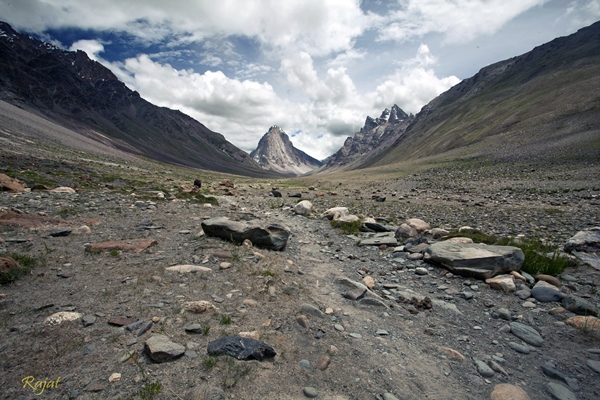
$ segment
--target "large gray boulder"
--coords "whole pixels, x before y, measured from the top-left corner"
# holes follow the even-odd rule
[[[251,241],[254,245],[258,247],[280,251],[284,250],[291,232],[285,227],[278,224],[269,224],[265,225],[251,224],[247,224],[235,221],[232,221],[225,217],[218,217],[203,221],[201,224],[202,228],[206,235],[220,238],[240,243],[247,239]]]
[[[460,243],[443,241],[431,244],[426,251],[425,261],[443,266],[454,274],[485,280],[501,274],[507,274],[511,272],[520,270],[524,260],[524,254],[520,248],[509,246],[501,246],[472,243]]]
[[[572,237],[564,246],[564,250],[571,253],[584,263],[600,271],[600,227],[593,227],[579,232]]]

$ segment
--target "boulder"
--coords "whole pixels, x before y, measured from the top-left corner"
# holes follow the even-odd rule
[[[416,238],[418,235],[418,233],[416,229],[405,223],[403,223],[395,232],[395,237],[398,239],[404,240],[412,238]]]
[[[303,200],[298,203],[294,206],[294,212],[299,215],[309,215],[312,211],[313,206],[311,202],[307,200]]]
[[[564,246],[564,250],[568,252],[574,251],[591,252],[600,252],[600,227],[593,227],[585,230],[580,231],[572,237],[569,240]]]
[[[338,220],[340,217],[349,215],[349,211],[348,208],[344,207],[334,207],[325,211],[321,216],[321,218],[331,220]]]
[[[589,315],[598,316],[598,309],[591,303],[581,298],[571,295],[569,295],[562,298],[562,304],[565,309],[576,314],[581,315]]]
[[[430,224],[420,219],[416,218],[406,219],[406,224],[407,224],[415,229],[416,229],[417,232],[421,233],[431,228]]]
[[[262,361],[265,359],[274,357],[276,353],[272,347],[262,341],[238,336],[226,336],[213,341],[209,342],[207,348],[208,355],[227,355],[235,358],[239,360],[255,360]]]
[[[249,225],[236,221],[232,221],[225,217],[218,217],[203,221],[201,224],[202,228],[206,235],[215,237],[240,243],[247,239],[251,241],[254,246],[280,251],[284,250],[291,231],[281,225],[276,224],[258,225]]]
[[[443,241],[431,244],[427,249],[425,260],[431,263],[438,264],[446,268],[455,274],[468,277],[472,277],[485,280],[501,274],[508,274],[512,271],[518,271],[523,263],[524,259],[524,255],[522,250],[516,247],[508,246],[500,246],[471,243],[456,243]]]

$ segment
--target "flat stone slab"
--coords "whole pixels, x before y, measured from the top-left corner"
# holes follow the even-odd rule
[[[85,250],[89,252],[100,252],[105,251],[118,250],[126,252],[132,252],[139,253],[148,248],[159,243],[155,240],[151,239],[130,239],[128,240],[112,241],[92,243],[85,246]]]
[[[591,252],[600,252],[600,227],[593,227],[588,229],[580,231],[573,236],[568,241],[564,246],[564,250],[568,252],[574,251]]]
[[[258,247],[280,251],[284,250],[291,231],[279,224],[251,225],[236,221],[232,221],[225,217],[218,217],[206,220],[201,223],[202,228],[206,235],[240,243],[244,242],[244,240],[249,240],[254,245]]]
[[[427,249],[425,260],[428,262],[440,265],[451,271],[452,273],[468,277],[472,277],[485,280],[501,274],[507,274],[512,271],[519,271],[524,260],[524,255],[521,249],[511,246],[500,246],[472,243],[458,243],[442,241],[431,244]]]

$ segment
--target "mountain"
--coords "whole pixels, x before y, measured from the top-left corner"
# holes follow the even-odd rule
[[[600,21],[569,36],[561,37],[542,45],[523,55],[493,64],[482,69],[474,76],[459,83],[424,106],[404,133],[385,152],[366,162],[363,166],[385,166],[401,161],[414,160],[425,157],[468,158],[478,157],[505,162],[536,160],[549,162],[553,165],[586,162],[597,163],[600,158],[600,53]]]
[[[395,105],[390,109],[385,109],[379,118],[374,118],[367,116],[363,128],[352,137],[348,137],[343,145],[338,151],[328,158],[323,166],[319,171],[344,170],[359,168],[360,166],[386,150],[404,133],[406,129],[413,120],[415,116],[406,114],[399,106]]]
[[[272,126],[269,130],[260,140],[256,149],[249,156],[263,168],[267,170],[291,176],[301,175],[320,167],[322,163],[298,149],[294,148],[287,134],[280,128],[276,126]]]
[[[47,119],[73,130],[86,137],[121,150],[169,163],[214,171],[254,176],[274,176],[264,170],[246,153],[227,141],[223,135],[212,131],[194,119],[178,111],[156,106],[141,98],[138,93],[127,88],[111,71],[95,61],[89,59],[85,52],[80,51],[74,52],[66,51],[27,35],[18,33],[8,24],[0,22],[0,99],[26,110],[42,115]]]

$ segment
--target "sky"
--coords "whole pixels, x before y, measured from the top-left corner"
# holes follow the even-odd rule
[[[287,133],[296,147],[322,160],[336,151],[363,126],[366,116],[378,117],[384,109],[396,104],[406,112],[415,114],[432,99],[489,64],[522,54],[557,37],[568,35],[600,19],[600,0],[245,0],[0,0],[0,19],[12,25],[17,31],[26,32],[67,50],[81,50],[107,67],[130,88],[152,103],[184,112],[249,153],[271,126],[277,125]]]

